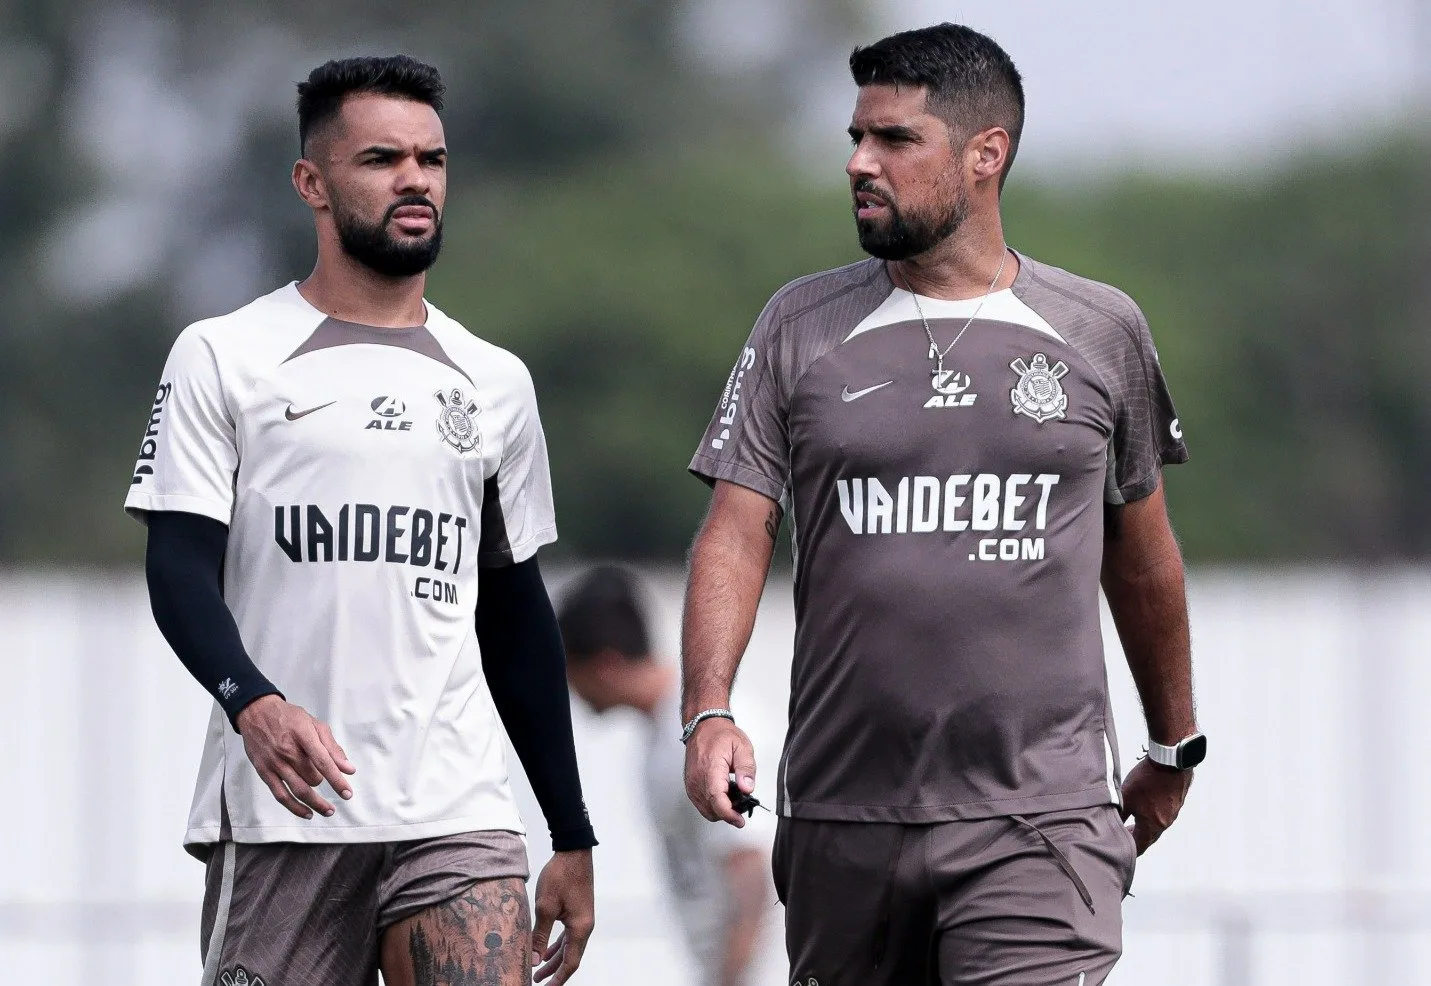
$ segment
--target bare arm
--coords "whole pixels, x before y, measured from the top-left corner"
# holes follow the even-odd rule
[[[1102,583],[1144,711],[1150,736],[1159,743],[1174,744],[1196,730],[1192,689],[1190,640],[1182,558],[1168,519],[1162,486],[1145,499],[1117,508],[1111,517],[1105,542]]]
[[[1162,485],[1149,497],[1115,509],[1110,514],[1104,549],[1102,583],[1143,708],[1150,738],[1171,746],[1196,731],[1191,669],[1191,652],[1182,557],[1168,519]],[[1140,854],[1176,819],[1192,781],[1192,771],[1178,772],[1143,759],[1130,771],[1123,785],[1123,811],[1134,818],[1133,833]]]
[[[770,498],[733,483],[717,481],[710,509],[692,548],[682,632],[682,716],[685,721],[704,709],[727,708],[736,671],[752,632],[759,600],[769,569],[781,515],[780,507]],[[701,724],[687,745],[686,786],[693,803],[708,820],[722,819],[741,828],[746,820],[733,810],[726,794],[728,773],[736,773],[741,788],[748,793],[754,790],[755,764],[749,739],[727,719],[708,719]]]
[[[768,858],[764,851],[754,848],[733,849],[726,857],[725,874],[731,906],[722,953],[721,986],[746,986],[766,918],[773,901],[773,889]]]

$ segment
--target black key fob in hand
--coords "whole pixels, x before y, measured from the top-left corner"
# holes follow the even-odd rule
[[[735,780],[730,780],[728,788],[728,796],[735,811],[748,817],[753,817],[755,809],[760,808],[768,811],[754,795],[742,792]]]

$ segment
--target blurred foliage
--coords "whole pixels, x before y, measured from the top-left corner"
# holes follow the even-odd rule
[[[1072,189],[1011,181],[1004,204],[1009,242],[1031,256],[1125,288],[1149,316],[1193,454],[1192,464],[1168,471],[1169,498],[1186,551],[1196,561],[1423,557],[1431,553],[1431,536],[1416,520],[1431,496],[1431,393],[1423,381],[1431,367],[1423,288],[1425,229],[1415,218],[1426,148],[1392,141],[1359,158],[1303,157],[1254,182],[1239,185],[1138,176]],[[474,331],[522,354],[536,377],[551,450],[566,552],[678,558],[700,518],[707,493],[683,472],[749,328],[768,296],[790,278],[858,259],[845,192],[838,177],[817,187],[778,166],[714,157],[634,164],[626,159],[562,176],[490,190],[448,214],[455,232],[434,277],[433,295]]]
[[[707,493],[683,471],[750,325],[768,297],[790,278],[858,259],[838,157],[824,162],[817,179],[794,169],[776,147],[797,100],[799,75],[840,56],[859,26],[859,4],[787,0],[803,17],[780,58],[723,73],[691,56],[679,5],[648,0],[559,0],[539,5],[437,2],[409,9],[373,2],[281,5],[271,0],[128,11],[98,0],[1,0],[0,75],[13,92],[0,106],[1,287],[8,317],[0,336],[0,561],[16,563],[137,563],[143,534],[118,511],[166,347],[184,323],[306,273],[312,262],[311,221],[286,185],[295,142],[288,83],[328,56],[402,49],[440,64],[451,88],[445,122],[455,161],[445,254],[433,274],[432,299],[479,334],[514,350],[532,367],[544,411],[566,554],[678,559],[699,519]],[[1411,140],[1362,143],[1348,156],[1308,153],[1242,182],[1137,175],[1080,185],[1046,185],[1017,170],[1005,196],[1009,241],[1031,256],[1126,288],[1148,312],[1193,453],[1193,463],[1169,472],[1169,499],[1192,560],[1384,559],[1431,556],[1431,534],[1420,518],[1431,497],[1431,276],[1431,211],[1427,207],[1426,147]],[[68,292],[54,271],[56,231],[115,196],[145,192],[170,236],[145,276],[99,296]],[[88,101],[144,70],[156,91],[214,129],[182,164],[169,131],[139,112],[125,177],[84,136]],[[250,269],[195,301],[193,259],[224,237],[246,248]],[[148,25],[128,63],[114,61],[133,24]],[[142,250],[123,227],[108,250]],[[244,87],[265,95],[235,104]]]

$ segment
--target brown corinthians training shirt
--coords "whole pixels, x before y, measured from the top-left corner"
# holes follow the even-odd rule
[[[785,502],[796,545],[796,633],[788,736],[777,783],[780,812],[808,819],[921,823],[1065,809],[1118,801],[1119,780],[1098,609],[1105,503],[1128,503],[1153,493],[1162,466],[1188,457],[1145,319],[1123,292],[1021,256],[1013,287],[991,294],[936,373],[914,298],[891,281],[884,262],[871,260],[793,281],[771,299],[744,347],[690,469],[706,481],[728,480]],[[919,299],[940,348],[950,344],[980,302]]]

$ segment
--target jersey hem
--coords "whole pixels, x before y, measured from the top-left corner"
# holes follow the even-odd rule
[[[935,806],[836,805],[811,802],[786,802],[779,805],[779,814],[785,817],[807,820],[910,824],[923,824],[973,820],[1083,808],[1118,803],[1110,800],[1108,786],[1101,781],[1097,786],[1076,792]]]
[[[718,480],[729,481],[745,487],[776,501],[780,500],[784,492],[783,486],[772,482],[758,472],[736,464],[710,459],[700,452],[691,462],[688,471],[698,478],[711,484]]]
[[[133,491],[126,497],[124,508],[128,515],[142,523],[147,523],[143,515],[148,512],[171,511],[198,514],[229,526],[232,520],[232,504],[224,504],[202,497],[180,494],[159,494],[140,491]]]
[[[514,824],[511,818],[499,819],[479,815],[460,817],[429,822],[359,826],[313,828],[302,825],[286,826],[230,826],[230,842],[257,844],[287,842],[310,844],[352,844],[417,840],[482,831],[507,831],[526,839],[526,832],[519,822]],[[188,828],[183,843],[186,848],[222,842],[218,823]]]

